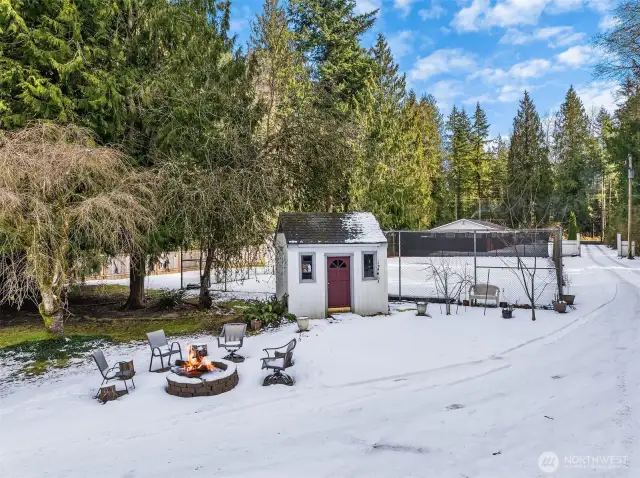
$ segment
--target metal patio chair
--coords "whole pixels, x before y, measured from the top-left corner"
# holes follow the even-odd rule
[[[267,348],[263,351],[268,355],[262,359],[262,369],[272,370],[273,372],[264,379],[263,385],[266,386],[273,384],[282,384],[290,386],[294,385],[294,380],[288,375],[283,372],[294,364],[293,359],[293,351],[297,343],[295,337],[287,344],[281,347],[275,348]]]
[[[236,363],[242,362],[246,359],[242,356],[235,353],[243,346],[243,342],[246,332],[247,325],[243,323],[227,323],[224,324],[221,332],[217,339],[219,348],[224,348],[229,354],[223,358]]]
[[[107,382],[114,380],[119,380],[124,381],[126,392],[128,394],[127,380],[131,380],[134,390],[135,388],[135,384],[133,378],[133,374],[130,370],[120,371],[120,363],[129,364],[125,361],[116,363],[113,367],[109,367],[103,352],[100,348],[91,353],[103,378],[103,380],[98,390],[98,394],[93,398],[97,398],[101,387]]]
[[[168,366],[171,366],[171,356],[174,354],[179,354],[181,361],[183,358],[181,348],[179,342],[173,341],[170,346],[163,330],[159,330],[153,332],[147,333],[148,341],[152,353],[149,367],[149,371],[151,372],[153,360],[155,357],[159,357],[161,361],[161,370],[165,370],[163,359],[163,357],[168,357]]]

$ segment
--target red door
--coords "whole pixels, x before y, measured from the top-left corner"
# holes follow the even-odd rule
[[[349,257],[327,257],[328,293],[328,308],[346,308],[350,307],[350,262]]]

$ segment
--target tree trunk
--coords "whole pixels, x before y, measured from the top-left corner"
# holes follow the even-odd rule
[[[201,274],[200,281],[199,308],[204,309],[208,309],[212,306],[212,301],[209,293],[210,283],[210,276],[213,263],[213,249],[207,249],[207,254],[203,269]]]
[[[47,331],[57,337],[63,337],[64,333],[63,311],[62,311],[60,298],[54,292],[51,288],[41,287],[40,290],[42,301],[39,305],[39,311],[44,321],[44,324]]]
[[[130,271],[130,277],[129,296],[125,304],[125,308],[132,309],[139,309],[144,307],[145,298],[144,293],[144,283],[146,268],[146,256],[142,253],[131,254]]]

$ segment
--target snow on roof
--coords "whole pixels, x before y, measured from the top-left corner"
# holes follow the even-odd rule
[[[487,221],[475,219],[458,219],[458,220],[430,229],[430,231],[436,232],[440,230],[446,230],[451,231],[458,230],[462,231],[477,230],[506,231],[509,228],[498,224]]]
[[[386,243],[387,240],[378,222],[373,214],[368,212],[328,213],[281,213],[278,222],[277,232],[284,233],[288,244],[373,244]]]

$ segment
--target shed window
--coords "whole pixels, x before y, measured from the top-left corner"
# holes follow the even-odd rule
[[[313,258],[314,258],[313,254],[303,254],[299,257],[301,257],[301,281],[314,281],[314,263]]]
[[[367,253],[369,252],[363,254],[363,279],[376,279],[376,253]]]

